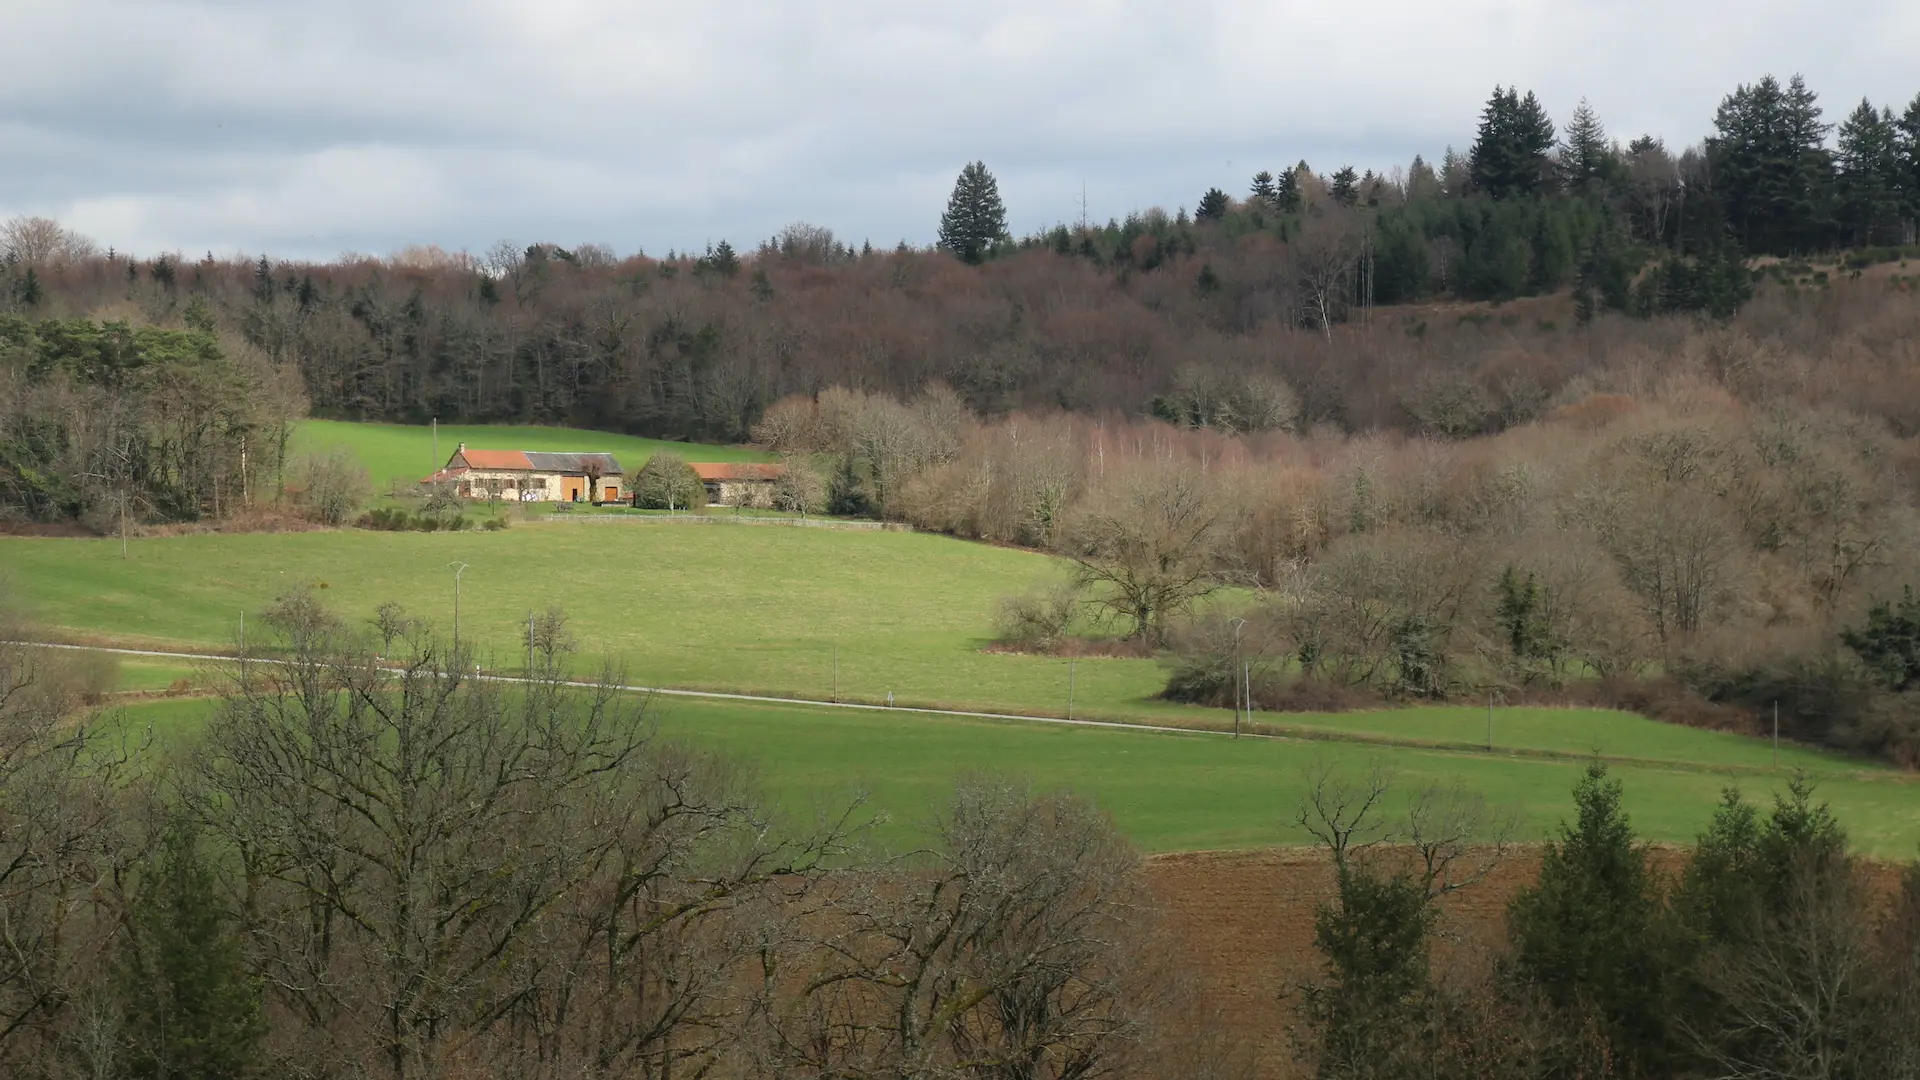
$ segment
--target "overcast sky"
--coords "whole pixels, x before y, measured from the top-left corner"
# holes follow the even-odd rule
[[[266,253],[283,258],[328,258],[349,250],[385,255],[413,242],[481,252],[497,240],[607,243],[620,253],[697,248],[726,237],[743,248],[799,219],[853,241],[928,243],[959,167],[979,157],[997,174],[1016,234],[1078,218],[1083,181],[1090,217],[1101,220],[1147,206],[1190,207],[1210,184],[1243,195],[1251,173],[1303,158],[1323,172],[1345,163],[1381,169],[1470,143],[1478,110],[1496,82],[1535,89],[1558,122],[1585,95],[1618,138],[1653,132],[1678,146],[1707,133],[1717,101],[1739,82],[1803,71],[1835,121],[1863,96],[1898,107],[1920,92],[1920,4],[1910,0],[1370,0],[1366,2],[1047,0],[790,0],[778,3],[617,0],[0,0],[0,215],[43,213],[125,252]]]

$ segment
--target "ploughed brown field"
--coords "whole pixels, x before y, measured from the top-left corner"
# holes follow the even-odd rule
[[[1312,938],[1315,906],[1333,895],[1333,878],[1324,854],[1311,849],[1272,849],[1256,851],[1170,853],[1147,858],[1144,869],[1149,885],[1164,910],[1165,932],[1193,978],[1199,1022],[1217,1024],[1219,1042],[1231,1052],[1250,1055],[1260,1077],[1289,1078],[1305,1073],[1292,1067],[1288,1030],[1292,1022],[1290,990],[1320,972]],[[1435,971],[1440,978],[1485,956],[1503,937],[1506,906],[1516,892],[1536,879],[1541,849],[1531,847],[1511,852],[1484,881],[1446,897],[1435,950]],[[1898,884],[1899,868],[1877,863],[1869,869],[1878,892],[1888,896]],[[1662,872],[1677,872],[1686,855],[1682,850],[1658,848],[1653,859]]]

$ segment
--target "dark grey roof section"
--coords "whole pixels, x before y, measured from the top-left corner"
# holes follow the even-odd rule
[[[523,451],[534,471],[582,474],[586,472],[588,462],[597,462],[601,475],[619,475],[623,472],[612,455],[605,453],[568,453]]]

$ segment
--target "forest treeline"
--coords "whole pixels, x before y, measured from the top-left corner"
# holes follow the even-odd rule
[[[926,825],[923,850],[891,857],[871,843],[860,801],[777,814],[740,762],[658,736],[645,698],[570,680],[564,611],[530,620],[525,684],[468,678],[474,659],[392,604],[356,628],[296,591],[261,612],[204,731],[173,730],[163,745],[113,714],[88,714],[79,699],[100,677],[81,657],[21,646],[15,619],[0,644],[0,1062],[22,1080],[111,1077],[310,1078],[834,1077],[843,1080],[1060,1080],[1259,1076],[1246,1032],[1220,1031],[1201,972],[1169,940],[1132,848],[1088,799],[997,778],[964,778]],[[1441,966],[1431,956],[1447,896],[1474,888],[1512,851],[1504,812],[1454,787],[1393,788],[1390,776],[1310,770],[1293,820],[1325,853],[1332,887],[1314,918],[1315,963],[1276,973],[1289,989],[1294,1070],[1350,1077],[1909,1077],[1920,1064],[1920,868],[1869,867],[1850,854],[1842,827],[1802,782],[1768,809],[1729,794],[1685,860],[1656,856],[1635,838],[1616,784],[1595,764],[1576,790],[1573,812],[1483,949]]]
[[[1302,391],[1304,422],[1359,430],[1420,428],[1388,395],[1427,371],[1478,367],[1515,347],[1576,357],[1587,345],[1576,324],[1592,317],[1729,317],[1750,298],[1755,270],[1742,260],[1766,255],[1773,287],[1817,290],[1873,261],[1900,261],[1920,206],[1920,101],[1899,112],[1862,103],[1834,133],[1808,87],[1767,78],[1728,95],[1701,146],[1676,150],[1645,136],[1621,147],[1584,105],[1559,129],[1532,95],[1496,91],[1468,150],[1379,175],[1291,166],[1257,175],[1239,198],[1213,189],[1187,210],[1063,226],[1014,240],[992,175],[978,162],[962,173],[933,250],[855,248],[824,228],[798,223],[749,253],[723,243],[703,253],[620,257],[604,245],[502,244],[481,256],[416,247],[387,259],[347,256],[328,264],[244,258],[123,257],[42,219],[18,219],[4,229],[0,307],[28,320],[79,317],[169,327],[200,323],[275,367],[296,372],[316,415],[398,421],[454,420],[555,423],[715,441],[741,440],[772,401],[837,386],[908,396],[939,381],[983,416],[1035,409],[1140,414],[1174,390],[1183,370],[1253,367]],[[1506,300],[1573,288],[1574,310],[1461,327],[1454,312],[1384,317],[1382,306],[1437,300]],[[1805,260],[1845,250],[1856,265],[1817,269]]]

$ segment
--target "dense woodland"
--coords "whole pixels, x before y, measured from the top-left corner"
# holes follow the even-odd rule
[[[392,604],[356,628],[297,591],[263,612],[206,730],[156,746],[129,724],[85,713],[81,698],[108,674],[75,656],[10,644],[32,628],[5,619],[0,664],[0,1063],[22,1080],[189,1077],[432,1080],[712,1077],[865,1080],[1084,1080],[1092,1077],[1233,1080],[1261,1075],[1246,1044],[1283,1033],[1221,1030],[1203,976],[1165,932],[1133,849],[1088,801],[998,778],[966,778],[926,824],[926,850],[891,858],[871,843],[860,802],[774,812],[747,766],[655,736],[642,697],[568,681],[566,615],[551,610],[529,627],[528,685],[471,679],[472,659]],[[1466,957],[1435,963],[1441,912],[1512,853],[1506,813],[1458,789],[1309,768],[1294,819],[1326,855],[1328,887],[1313,922],[1316,954],[1281,972],[1292,1004],[1290,1075],[1487,1080],[1566,1077],[1909,1078],[1920,1074],[1920,866],[1868,865],[1848,854],[1845,830],[1804,782],[1767,807],[1730,792],[1691,852],[1656,854],[1636,839],[1616,783],[1592,765],[1538,868]]]
[[[1856,260],[1898,259],[1920,216],[1920,99],[1898,111],[1864,102],[1835,128],[1803,83],[1766,78],[1726,96],[1702,145],[1676,149],[1644,136],[1621,147],[1583,104],[1558,131],[1534,96],[1502,88],[1491,97],[1469,149],[1380,174],[1282,165],[1254,177],[1244,196],[1198,192],[1195,213],[1151,210],[1103,225],[1085,221],[1014,240],[990,172],[977,162],[961,175],[935,251],[857,249],[821,227],[796,223],[749,255],[723,244],[704,254],[618,257],[606,246],[502,243],[482,257],[421,247],[387,258],[347,256],[329,264],[280,263],[269,257],[123,256],[40,219],[8,226],[0,305],[26,319],[85,317],[175,327],[199,322],[276,367],[296,369],[316,415],[423,422],[429,418],[561,423],[721,441],[742,439],[773,400],[837,386],[906,396],[940,381],[983,416],[1024,408],[1141,414],[1188,369],[1259,369],[1303,393],[1306,424],[1331,423],[1350,431],[1419,427],[1385,398],[1412,369],[1470,367],[1517,335],[1454,333],[1446,314],[1406,323],[1377,308],[1433,300],[1501,300],[1575,290],[1581,302],[1530,348],[1552,354],[1583,352],[1576,315],[1732,314],[1753,290],[1741,257],[1779,259],[1769,276],[1819,286],[1806,258],[1851,249]]]

